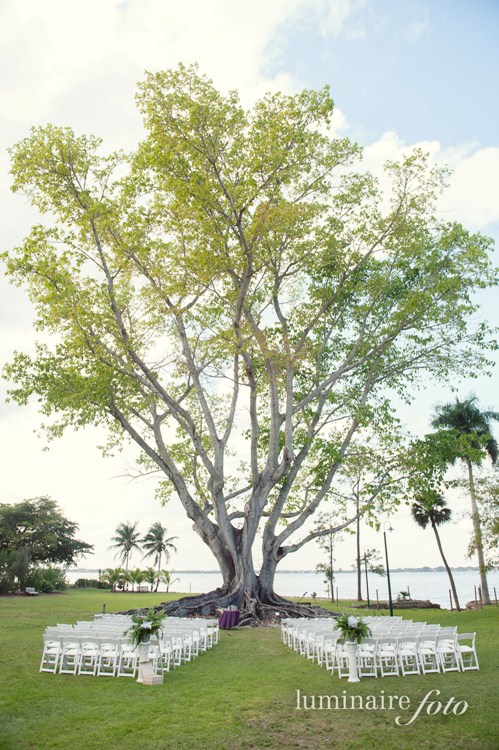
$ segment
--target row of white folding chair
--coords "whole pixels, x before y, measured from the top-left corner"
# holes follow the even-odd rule
[[[366,638],[357,648],[356,652],[358,672],[361,677],[371,677],[405,674],[420,674],[419,662],[415,639],[404,639],[400,641],[389,636],[376,638]],[[326,668],[332,672],[337,671],[339,677],[347,676],[349,672],[349,653],[346,648],[346,644],[337,638],[326,641],[324,651],[324,660]]]
[[[281,621],[281,635],[283,642],[287,645],[291,647],[293,646],[294,638],[294,633],[300,625],[304,625],[305,623],[309,622],[309,618],[286,618]]]
[[[193,656],[197,656],[201,650],[203,653],[208,647],[208,631],[206,627],[202,627],[191,622],[187,623],[168,624],[162,628],[162,638],[167,638],[171,635],[182,637],[185,647],[185,660],[190,661]]]
[[[169,618],[164,621],[162,628],[163,633],[174,632],[184,632],[191,636],[195,650],[206,650],[219,642],[219,627],[218,620],[214,619],[195,618],[191,619],[179,618]]]
[[[208,634],[208,649],[219,643],[220,635],[219,623],[218,619],[212,618],[214,619],[206,619],[205,621]]]
[[[219,642],[219,629],[218,620],[213,618],[208,619],[200,618],[189,620],[182,618],[169,618],[165,622],[165,631],[180,630],[182,635],[183,649],[182,661],[189,660],[201,650],[204,651]],[[98,637],[120,637],[126,634],[126,630],[134,623],[130,615],[107,615],[97,616],[91,621],[78,621],[76,625],[60,623],[56,626],[48,626],[45,633],[54,637],[67,634],[73,637],[79,636]],[[189,649],[186,644],[190,644]]]
[[[120,621],[127,622],[132,622],[132,616],[123,614],[115,613],[105,613],[103,614],[95,614],[93,621],[106,622],[116,622]]]
[[[100,676],[115,676],[118,672],[120,657],[129,645],[129,638],[119,637],[72,634],[68,632],[63,635],[43,634],[44,645],[39,672],[49,672],[63,674],[90,674]]]
[[[336,627],[336,619],[332,617],[330,618],[284,618],[281,622],[281,635],[283,642],[287,645],[292,645],[293,634],[298,628],[307,626],[312,627],[314,623],[326,625],[332,628]],[[370,628],[376,628],[380,627],[389,628],[395,624],[401,622],[412,622],[410,621],[403,621],[402,616],[385,617],[377,616],[366,616],[361,618],[368,624]]]
[[[187,620],[180,618],[169,618],[165,623],[162,630],[165,634],[171,631],[176,631],[184,633],[191,636],[196,644],[198,649],[205,651],[210,648],[219,643],[219,625],[218,620],[214,619],[195,618],[191,620]]]
[[[127,633],[121,628],[107,628],[103,627],[99,628],[91,628],[80,626],[76,626],[72,628],[63,628],[50,626],[45,629],[45,635],[75,637],[90,636],[99,638],[110,637],[120,637],[125,635]]]
[[[290,623],[283,632],[283,639],[285,643],[303,656],[313,661],[316,659],[321,666],[323,661],[324,644],[327,639],[334,636],[339,637],[341,632],[337,629],[336,620],[327,618],[327,619],[322,618],[317,620],[312,620],[303,618],[292,624]]]
[[[431,639],[422,639],[418,636],[400,636],[396,638],[389,636],[365,639],[357,648],[357,660],[360,676],[382,676],[380,677],[455,671],[465,671],[479,668],[475,642],[475,633],[462,633],[449,637],[449,634],[436,635]],[[324,660],[326,668],[333,672],[336,667],[340,677],[348,674],[348,651],[338,638],[331,637],[324,642]]]
[[[127,623],[111,623],[95,621],[79,621],[75,624],[58,624],[55,626],[47,626],[46,630],[56,630],[66,634],[66,632],[73,633],[78,632],[111,633],[123,633],[127,627]]]
[[[208,648],[202,648],[202,639],[198,638],[195,631],[170,630],[166,634],[164,631],[160,638],[152,638],[150,647],[154,668],[158,673],[168,671],[173,667],[174,669],[184,664],[189,662]]]
[[[200,645],[201,640],[198,631],[190,630],[185,630],[178,628],[171,628],[173,629],[164,630],[159,640],[164,643],[171,642],[174,653],[174,665],[179,666],[183,663],[189,662],[194,658],[198,656],[201,650]]]
[[[320,662],[322,658],[322,646],[324,639],[330,636],[333,632],[331,627],[316,627],[306,629],[300,632],[300,636],[298,642],[298,649],[300,654],[313,661],[316,659]]]
[[[315,636],[319,629],[319,627],[315,622],[307,621],[300,624],[292,631],[293,635],[293,648],[303,656],[309,656],[309,651],[310,647],[313,643]],[[329,630],[331,629],[327,626],[324,626]]]
[[[289,617],[281,620],[281,637],[283,642],[288,646],[292,647],[293,643],[293,633],[298,626],[308,621],[308,618],[304,617]]]
[[[419,653],[423,662],[423,671],[459,671],[478,670],[479,666],[476,650],[476,633],[457,633],[456,629],[450,628],[442,628],[433,639],[424,634],[419,639]],[[437,654],[437,663],[435,666],[435,650]]]
[[[138,650],[126,636],[104,636],[67,634],[57,636],[44,634],[44,647],[39,671],[63,674],[90,674],[94,676],[135,676],[138,669]],[[164,672],[192,659],[192,645],[184,634],[179,635],[159,640],[154,638],[150,641],[150,651],[155,671]]]
[[[298,618],[285,620],[281,623],[282,641],[309,658],[314,658],[314,653],[312,645],[316,637],[321,641],[326,634],[329,626],[333,634],[336,623],[334,619],[326,619]],[[439,625],[428,625],[424,622],[403,621],[401,617],[388,618],[372,617],[370,626],[372,637],[385,637],[389,636],[398,638],[408,636],[425,636],[425,638],[432,638],[438,634],[443,635],[449,634],[451,639],[456,632],[456,628],[443,628]]]
[[[337,625],[336,621],[332,622],[327,622],[307,619],[307,618],[296,620],[295,624],[290,625],[288,640],[288,645],[305,656],[307,649],[306,642],[316,632],[333,632]]]
[[[219,627],[218,620],[213,618],[195,618],[187,620],[185,618],[169,617],[164,621],[163,630],[191,628],[194,630],[199,630],[203,632],[203,638],[205,639],[206,647],[210,648],[219,642]],[[131,616],[127,615],[118,615],[110,614],[101,616],[94,623],[123,625],[129,628],[133,623]]]
[[[219,633],[218,620],[206,620],[202,619],[188,620],[177,618],[166,621],[157,641],[153,639],[152,650],[157,649],[158,653],[157,667],[159,671],[168,671],[171,665],[175,668],[190,661],[201,653],[219,643]]]

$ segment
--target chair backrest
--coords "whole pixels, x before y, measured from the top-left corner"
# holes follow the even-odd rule
[[[94,635],[81,635],[80,638],[80,644],[82,651],[89,649],[94,649],[98,650],[100,646],[99,638]]]
[[[457,639],[458,641],[471,640],[474,644],[474,642],[476,638],[476,633],[474,632],[472,633],[463,633],[457,634]]]
[[[454,636],[457,632],[457,627],[441,627],[438,632],[438,636]]]

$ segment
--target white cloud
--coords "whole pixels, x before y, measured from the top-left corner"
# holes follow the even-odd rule
[[[415,12],[422,12],[422,17],[417,19],[413,17],[408,27],[406,34],[406,38],[409,43],[414,43],[419,42],[422,37],[426,34],[430,27],[429,12],[428,6],[421,9],[415,9]]]
[[[394,131],[386,131],[381,138],[364,149],[364,166],[379,175],[386,161],[399,159],[411,152],[416,147],[429,154],[433,162],[441,166],[447,166],[451,172],[448,181],[448,188],[439,201],[439,210],[443,219],[459,221],[471,230],[487,230],[490,224],[499,221],[499,147],[479,148],[476,143],[464,144],[446,148],[438,141],[422,141],[408,145]],[[387,183],[382,177],[381,184],[386,187]]]
[[[474,229],[486,229],[494,222],[499,221],[499,147],[490,147],[476,150],[472,153],[463,157],[459,162],[454,165],[454,170],[450,180],[450,188],[442,202],[442,209],[459,219],[466,225]]]
[[[261,69],[272,52],[269,42],[279,26],[304,4],[305,0],[255,0],[251,7],[231,0],[186,0],[181,4],[166,3],[162,0],[131,0],[127,4],[95,0],[79,3],[62,0],[26,1],[6,0],[0,9],[0,35],[4,74],[0,77],[0,90],[5,118],[17,124],[49,120],[55,112],[75,121],[86,121],[85,112],[91,110],[95,123],[94,130],[113,113],[134,109],[133,96],[136,81],[142,77],[145,69],[165,69],[180,62],[199,62],[202,70],[214,78],[221,87],[236,87],[249,95],[259,93],[263,82],[266,88],[273,83],[264,80]],[[114,116],[114,126],[120,122]]]
[[[366,33],[365,27],[358,19],[352,23],[352,15],[357,11],[368,6],[368,0],[318,0],[315,11],[320,22],[319,26],[325,36],[332,36],[334,37],[343,36],[351,41],[364,37]]]

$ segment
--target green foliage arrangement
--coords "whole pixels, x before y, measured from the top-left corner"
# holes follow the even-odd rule
[[[345,613],[336,618],[337,624],[342,634],[340,640],[341,642],[354,641],[359,644],[366,638],[370,637],[371,633],[370,629],[366,623],[360,618]]]
[[[161,631],[164,618],[166,617],[166,613],[162,610],[156,611],[152,608],[149,608],[144,615],[137,613],[132,616],[133,626],[125,632],[130,635],[132,643],[137,647],[138,645],[149,641],[151,635],[154,635]]]

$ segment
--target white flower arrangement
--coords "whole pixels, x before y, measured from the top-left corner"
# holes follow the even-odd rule
[[[358,644],[371,635],[370,627],[360,618],[356,616],[344,614],[336,618],[338,628],[341,632],[340,642],[350,641],[358,643]]]
[[[148,642],[151,636],[161,631],[163,621],[166,616],[164,610],[155,611],[152,607],[143,615],[136,612],[132,617],[133,625],[126,632],[130,637],[133,644],[137,646],[141,643]]]

